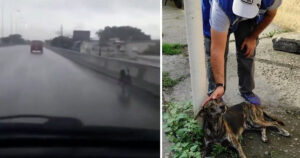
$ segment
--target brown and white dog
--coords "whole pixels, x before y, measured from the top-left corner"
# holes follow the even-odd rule
[[[246,130],[253,129],[261,131],[261,138],[263,142],[267,142],[266,129],[268,127],[272,127],[276,129],[280,135],[286,136],[290,136],[289,132],[279,126],[279,124],[284,125],[282,121],[275,117],[269,114],[259,106],[244,102],[233,106],[229,108],[227,106],[221,99],[209,101],[198,113],[195,118],[195,119],[199,116],[203,116],[203,120],[204,140],[205,144],[204,151],[202,156],[205,157],[209,151],[211,146],[215,143],[222,143],[226,141],[234,148],[236,149],[238,153],[240,158],[246,158],[240,143],[239,143],[238,139],[242,134]],[[267,118],[272,121],[265,120]]]

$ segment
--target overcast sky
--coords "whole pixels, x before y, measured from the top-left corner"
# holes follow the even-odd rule
[[[64,34],[71,36],[74,29],[91,30],[91,38],[97,38],[95,33],[100,29],[104,29],[105,26],[132,26],[137,27],[147,34],[151,35],[151,39],[159,39],[160,35],[160,0],[0,0],[0,9],[3,8],[4,37],[11,33],[20,33],[24,37],[31,40],[36,39],[42,40],[52,38],[59,34],[61,25],[63,26]],[[2,29],[2,23],[0,23],[0,29]],[[2,10],[1,10],[0,15],[2,15]],[[0,16],[0,17],[2,21],[2,16]]]

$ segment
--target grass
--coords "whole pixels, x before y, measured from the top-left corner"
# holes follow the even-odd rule
[[[276,34],[276,30],[266,33],[266,36],[271,38]]]
[[[163,72],[163,80],[162,78],[163,82],[163,87],[166,88],[170,88],[174,86],[179,83],[179,80],[175,80],[171,78],[170,77],[168,72]]]
[[[275,155],[277,155],[275,151],[271,151],[270,154],[271,158],[276,158],[277,156]]]
[[[300,32],[300,5],[299,0],[283,0],[281,5],[278,10],[274,20],[273,22],[278,25],[287,29]]]
[[[217,157],[221,155],[223,155],[220,157],[222,157],[238,158],[239,157],[237,153],[227,147],[222,146],[222,145],[218,143],[214,145],[213,144],[212,151],[212,157]]]
[[[193,111],[192,104],[190,103],[182,105],[178,103],[169,103],[167,107],[168,107],[167,112],[163,112],[163,117],[164,123],[163,127],[166,134],[171,144],[170,150],[171,150],[174,158],[197,158],[201,157],[201,153],[200,148],[202,144],[201,140],[203,136],[202,128],[193,118]]]
[[[180,44],[170,44],[164,43],[162,46],[162,50],[164,55],[176,55],[182,53],[183,50],[185,46]]]
[[[163,112],[163,120],[164,124],[163,125],[164,131],[168,138],[171,143],[170,149],[172,153],[174,158],[197,158],[201,157],[201,147],[203,147],[203,133],[202,126],[195,121],[193,117],[193,105],[190,103],[183,104],[171,102],[166,105],[167,109],[166,112]],[[214,157],[219,157],[217,156],[236,158],[238,157],[237,153],[225,147],[220,144],[216,144],[212,147],[212,151],[211,155]]]
[[[272,38],[274,35],[287,32],[291,31],[286,29],[284,30],[274,30],[270,32],[266,33],[266,36],[270,38]]]

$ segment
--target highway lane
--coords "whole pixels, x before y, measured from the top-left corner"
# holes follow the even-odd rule
[[[153,129],[159,129],[160,117],[160,111],[159,98],[152,96],[141,90],[135,89],[128,98],[121,93],[121,89],[117,81],[97,73],[79,65],[49,50],[44,48],[44,54],[30,54],[30,47],[26,45],[19,45],[21,46],[0,47],[0,116],[23,114],[38,114],[58,116],[76,117],[82,120],[84,124],[90,125],[113,126],[129,127]]]

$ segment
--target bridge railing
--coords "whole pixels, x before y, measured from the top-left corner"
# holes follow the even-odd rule
[[[148,65],[120,59],[116,59],[112,58],[91,56],[79,53],[79,52],[67,49],[59,48],[46,45],[45,47],[61,55],[66,58],[70,59],[70,60],[85,66],[98,72],[106,75],[115,79],[119,79],[120,70],[124,69],[125,70],[129,70],[132,81],[132,85],[145,90],[156,96],[160,96],[160,67],[153,65]]]

